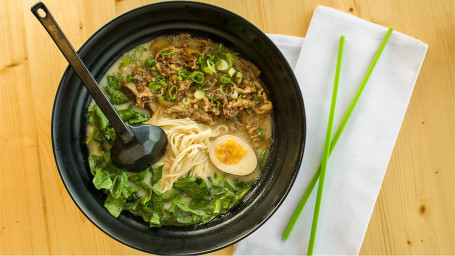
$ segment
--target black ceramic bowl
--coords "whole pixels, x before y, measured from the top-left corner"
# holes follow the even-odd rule
[[[163,2],[142,7],[121,15],[107,24],[95,33],[78,51],[82,59],[97,81],[101,79],[110,66],[125,52],[140,44],[160,36],[187,33],[197,37],[207,38],[220,43],[237,52],[243,57],[253,62],[262,71],[261,78],[274,106],[273,119],[273,135],[274,141],[262,175],[255,186],[238,205],[225,214],[206,224],[184,227],[165,226],[160,228],[150,228],[141,218],[125,212],[116,219],[103,207],[105,195],[93,186],[87,159],[88,151],[84,143],[86,136],[86,113],[91,98],[84,86],[71,68],[67,68],[59,85],[54,104],[52,123],[52,139],[55,158],[61,178],[73,200],[84,214],[99,228],[113,238],[127,245],[140,250],[157,254],[198,254],[217,250],[237,242],[261,226],[277,209],[289,191],[297,175],[304,150],[305,132],[305,115],[302,97],[292,70],[279,50],[266,35],[248,21],[233,13],[215,6],[191,2]]]

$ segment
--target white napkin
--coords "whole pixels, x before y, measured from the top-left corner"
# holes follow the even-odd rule
[[[373,210],[378,193],[416,81],[428,46],[417,40],[394,31],[348,123],[329,160],[314,251],[317,254],[342,254],[351,255],[358,254]],[[281,207],[261,228],[237,244],[234,255],[255,254],[259,255],[280,254],[306,254],[309,240],[317,187],[308,201],[289,239],[285,241],[280,238],[299,201],[321,161],[330,106],[340,35],[345,35],[346,39],[333,129],[335,133],[377,50],[388,29],[331,8],[319,6],[315,10],[302,47],[295,71],[303,95],[307,118],[307,128],[306,145],[302,165],[296,181],[291,191]],[[292,64],[298,51],[292,42],[301,43],[302,39],[278,37],[271,36]]]

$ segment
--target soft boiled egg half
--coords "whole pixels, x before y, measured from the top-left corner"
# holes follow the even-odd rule
[[[224,172],[231,174],[242,176],[250,174],[256,169],[257,163],[257,159],[255,154],[252,148],[246,141],[239,137],[231,135],[225,135],[221,136],[211,143],[209,151],[209,155],[212,162],[217,168]]]

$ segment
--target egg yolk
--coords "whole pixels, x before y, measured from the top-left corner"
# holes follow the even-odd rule
[[[229,139],[223,143],[218,145],[215,149],[215,155],[218,160],[222,163],[227,165],[231,165],[239,163],[247,151],[247,150],[243,148],[240,144],[231,139]]]

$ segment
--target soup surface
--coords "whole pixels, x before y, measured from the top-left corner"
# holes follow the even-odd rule
[[[188,33],[175,36],[161,37],[141,45],[126,53],[113,65],[99,83],[123,120],[130,125],[149,124],[158,125],[165,131],[169,141],[166,153],[158,162],[138,174],[118,168],[111,163],[110,149],[115,139],[115,131],[94,101],[89,105],[87,121],[87,144],[90,154],[88,159],[95,187],[107,195],[105,206],[114,217],[118,217],[124,210],[140,216],[153,227],[164,225],[192,225],[209,222],[218,215],[223,214],[233,207],[246,195],[260,175],[267,157],[268,149],[273,141],[271,120],[272,106],[259,79],[260,73],[257,67],[237,54],[210,40],[192,38]]]

